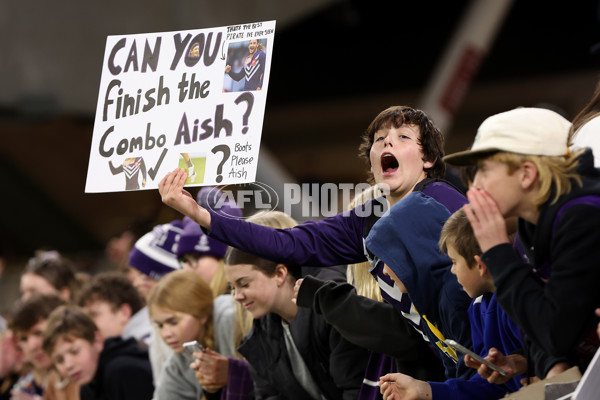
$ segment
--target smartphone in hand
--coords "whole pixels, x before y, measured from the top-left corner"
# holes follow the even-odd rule
[[[196,341],[194,340],[195,341],[191,341],[183,343],[183,348],[192,356],[194,352],[198,352],[198,351],[202,352],[204,351],[204,347]]]
[[[501,374],[503,377],[508,375],[506,371],[494,364],[490,362],[474,352],[451,339],[445,339],[445,343],[456,350],[464,354],[468,355],[472,358],[494,370]]]

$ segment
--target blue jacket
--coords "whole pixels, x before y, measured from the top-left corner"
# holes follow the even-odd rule
[[[427,194],[415,191],[401,200],[391,208],[388,215],[378,221],[373,227],[366,240],[367,247],[389,266],[403,283],[416,310],[421,316],[421,326],[431,343],[435,343],[441,353],[448,378],[469,378],[475,371],[465,366],[462,357],[457,357],[456,353],[444,343],[444,339],[451,338],[466,346],[471,346],[471,333],[467,311],[471,300],[450,271],[452,263],[448,257],[439,250],[438,245],[441,229],[451,213],[446,206]]]
[[[471,330],[473,345],[473,351],[483,357],[487,356],[489,349],[494,347],[504,354],[511,354],[522,347],[521,337],[518,326],[507,316],[497,302],[495,294],[488,293],[473,300],[468,312],[471,324]],[[430,383],[432,390],[432,398],[437,399],[453,399],[460,400],[465,399],[474,400],[478,399],[485,400],[502,398],[508,393],[516,392],[521,387],[520,380],[523,376],[514,377],[502,385],[490,384],[477,373],[468,380],[456,379],[450,379],[443,383]]]

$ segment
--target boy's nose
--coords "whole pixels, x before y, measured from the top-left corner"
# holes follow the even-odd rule
[[[39,348],[40,346],[40,340],[38,340],[38,338],[33,337],[29,337],[27,340],[27,347],[32,350],[35,350]]]
[[[63,366],[66,372],[69,373],[74,369],[74,364],[72,359],[70,358],[72,357],[65,357],[63,362]]]
[[[471,184],[472,189],[473,188],[478,188],[479,190],[481,183],[481,181],[477,173],[476,173]]]

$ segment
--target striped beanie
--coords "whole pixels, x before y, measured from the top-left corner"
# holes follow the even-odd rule
[[[135,244],[129,255],[129,265],[155,280],[158,280],[171,271],[181,268],[177,258],[177,244],[179,237],[183,232],[183,224],[181,220],[176,220],[169,223],[155,226],[152,230],[141,237]]]

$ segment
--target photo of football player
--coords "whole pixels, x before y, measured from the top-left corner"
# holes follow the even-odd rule
[[[125,173],[126,183],[125,190],[139,190],[140,188],[139,179],[140,171],[142,175],[142,182],[141,180],[142,187],[146,187],[146,181],[147,175],[146,168],[143,157],[132,157],[130,158],[126,158],[122,164],[116,167],[109,160],[109,166],[113,175],[116,175],[121,173]]]
[[[264,45],[257,39],[253,39],[248,42],[247,47],[249,53],[240,59],[239,54],[240,44],[230,44],[229,49],[227,64],[225,68],[225,73],[235,81],[240,81],[244,78],[244,84],[243,89],[230,89],[224,88],[225,91],[252,91],[261,90],[263,85],[263,81],[266,63],[266,55]]]

